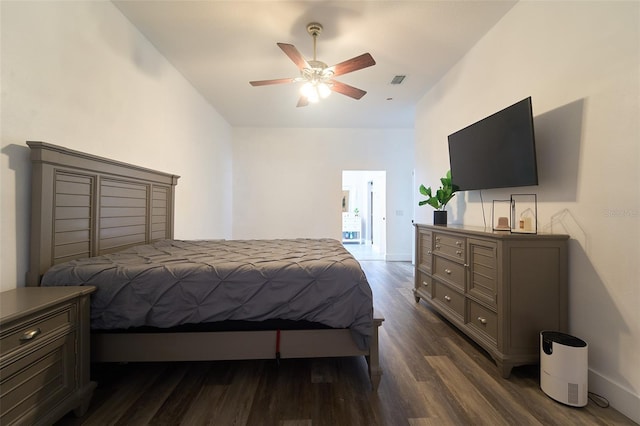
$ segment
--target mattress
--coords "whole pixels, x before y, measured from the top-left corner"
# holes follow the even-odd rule
[[[367,349],[373,326],[372,291],[359,264],[339,241],[331,239],[281,239],[277,240],[163,240],[147,245],[136,246],[116,253],[81,259],[55,265],[46,272],[41,282],[41,286],[90,285],[98,287],[91,299],[91,326],[93,330],[129,329],[139,327],[169,328],[182,325],[230,321],[264,321],[273,319],[314,322],[333,328],[349,328],[359,348]]]

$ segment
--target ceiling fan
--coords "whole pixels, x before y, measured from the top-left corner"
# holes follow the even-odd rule
[[[254,81],[250,81],[251,86],[260,86],[278,84],[303,82],[301,89],[301,95],[296,107],[308,106],[309,102],[314,103],[320,99],[325,98],[333,91],[358,100],[365,95],[366,91],[335,80],[334,77],[342,75],[374,65],[375,61],[369,53],[365,53],[332,66],[316,59],[316,48],[317,36],[322,32],[323,26],[318,23],[309,23],[306,30],[313,37],[313,60],[307,61],[293,45],[284,43],[276,43],[289,58],[293,61],[300,71],[300,77]]]

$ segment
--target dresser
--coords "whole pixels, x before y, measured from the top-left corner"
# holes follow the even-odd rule
[[[514,366],[539,363],[539,332],[546,330],[568,332],[568,236],[552,234],[512,234],[508,231],[496,231],[453,225],[444,226],[415,224],[415,275],[414,294],[416,302],[423,300],[446,319],[489,353],[504,378],[508,378]]]
[[[82,285],[82,287],[36,287],[18,288],[0,293],[0,407],[0,423],[4,426],[14,424],[50,425],[72,410],[80,417],[87,409],[95,384],[89,380],[89,296],[96,288]]]

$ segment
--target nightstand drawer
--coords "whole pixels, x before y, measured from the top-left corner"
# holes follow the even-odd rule
[[[21,287],[2,292],[0,296],[0,401],[0,425],[51,425],[72,409],[79,417],[86,411],[95,385],[90,379],[89,364],[89,350],[90,294],[96,290],[93,286],[61,286],[57,287]]]
[[[52,310],[12,324],[7,324],[6,329],[4,326],[0,338],[0,356],[3,357],[13,350],[17,348],[45,338],[53,332],[64,327],[69,327],[74,323],[76,314],[76,306],[74,302]]]
[[[57,403],[71,393],[76,387],[74,369],[76,364],[75,345],[75,332],[48,341],[42,346],[33,351],[29,351],[26,355],[3,363],[0,369],[0,384],[2,388],[2,393],[0,397],[0,404],[2,411],[0,418],[0,424],[7,425],[18,419],[22,422],[34,422],[38,420],[38,414],[53,409]]]

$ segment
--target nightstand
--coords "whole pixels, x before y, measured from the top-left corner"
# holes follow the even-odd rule
[[[90,303],[89,296],[96,288],[89,286],[73,287],[34,287],[18,288],[0,293],[0,407],[0,424],[7,425],[16,423],[38,425],[52,424],[72,409],[77,416],[84,415],[96,384],[90,381],[89,337],[90,325],[89,311]]]

